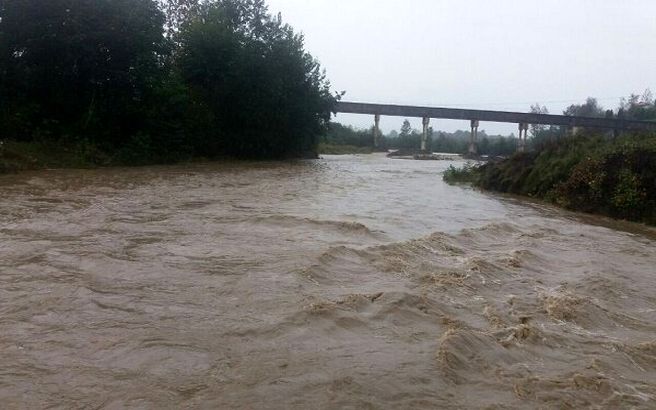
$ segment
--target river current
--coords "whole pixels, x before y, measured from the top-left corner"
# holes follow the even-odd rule
[[[648,228],[573,214],[547,206],[442,183],[441,174],[451,162],[394,160],[372,154],[368,156],[328,156],[320,160],[279,163],[219,163],[121,169],[38,171],[0,177],[0,407],[12,409],[230,408],[257,409],[381,408],[406,409],[656,408],[656,234]]]

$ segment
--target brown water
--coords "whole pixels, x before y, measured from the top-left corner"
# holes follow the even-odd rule
[[[555,209],[443,184],[440,174],[450,163],[392,160],[380,156],[344,157],[294,163],[220,164],[84,171],[50,171],[0,177],[0,403],[2,408],[241,408],[250,409],[373,408],[610,408],[656,408],[656,247],[652,230],[629,234],[630,225],[611,230],[605,220],[578,217]]]

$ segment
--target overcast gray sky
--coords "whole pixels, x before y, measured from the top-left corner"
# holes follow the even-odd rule
[[[344,100],[357,101],[520,111],[528,111],[531,103],[539,102],[547,106],[551,113],[560,113],[569,104],[584,101],[587,96],[597,97],[605,108],[616,108],[620,97],[656,87],[656,0],[316,0],[268,0],[270,12],[282,12],[284,21],[305,34],[307,50],[317,58],[326,70],[335,90],[348,91]],[[374,119],[364,116],[339,115],[337,121],[361,127],[369,127]],[[433,128],[449,131],[468,128],[468,122],[432,120]],[[509,133],[515,131],[515,125],[482,123],[480,127],[490,133]],[[381,123],[385,131],[401,128],[401,118],[384,118]],[[413,125],[419,129],[421,120],[414,120]]]

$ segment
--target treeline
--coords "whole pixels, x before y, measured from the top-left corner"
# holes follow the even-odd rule
[[[585,103],[571,105],[563,111],[563,115],[572,116],[650,121],[656,120],[656,101],[653,96],[651,91],[647,88],[642,95],[632,94],[627,98],[622,98],[617,108],[613,109],[606,109],[600,105],[597,99],[592,97],[587,98]],[[567,137],[569,131],[566,127],[538,125],[531,125],[530,130],[529,149],[536,150],[542,149],[556,140]],[[531,113],[545,114],[549,113],[547,107],[536,104],[531,106]],[[612,129],[603,133],[593,130],[586,131],[600,135],[613,136]]]
[[[271,16],[263,0],[75,0],[0,0],[0,139],[15,143],[42,143],[54,146],[70,146],[100,162],[135,163],[165,162],[196,157],[280,158],[313,155],[320,136],[325,133],[337,96],[331,94],[330,85],[318,63],[304,48],[303,38],[277,16]]]
[[[642,95],[634,94],[621,100],[619,106],[615,109],[604,109],[595,98],[589,97],[585,103],[571,105],[563,111],[563,115],[572,116],[627,119],[634,120],[656,120],[656,102],[650,90],[646,90]],[[374,147],[373,127],[367,130],[357,129],[337,123],[331,123],[328,131],[323,140],[327,144],[363,147]],[[428,133],[427,149],[433,152],[464,154],[468,152],[470,137],[470,131],[459,130],[453,133],[436,132],[429,126]],[[409,121],[405,120],[399,131],[393,131],[379,138],[379,148],[383,150],[394,149],[411,150],[418,150],[421,145],[421,131],[412,128]],[[487,135],[485,131],[481,129],[478,136],[478,151],[480,155],[495,156],[509,156],[516,152],[518,140],[513,133],[509,136],[495,135]],[[567,137],[570,131],[566,127],[538,125],[531,125],[527,148],[529,151],[542,149],[555,141]],[[539,104],[530,106],[530,113],[549,114],[548,108]],[[612,136],[614,131],[607,131],[606,136]]]
[[[359,129],[332,122],[322,141],[327,144],[334,145],[343,145],[364,148],[374,146],[373,127],[367,130]],[[461,154],[467,153],[470,139],[470,132],[459,130],[452,133],[436,132],[429,126],[427,142],[427,149],[433,152]],[[409,121],[405,120],[399,131],[394,130],[387,134],[380,135],[379,146],[380,151],[395,150],[418,150],[421,145],[421,131],[412,128]],[[478,146],[480,155],[499,156],[510,155],[516,151],[517,139],[513,136],[487,135],[485,131],[481,130],[478,137]]]

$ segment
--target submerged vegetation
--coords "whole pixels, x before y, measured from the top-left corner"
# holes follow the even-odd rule
[[[467,183],[471,183],[475,182],[475,177],[476,175],[474,171],[475,166],[468,162],[465,166],[458,168],[452,165],[444,171],[443,178],[445,181],[451,184]]]
[[[461,170],[451,169],[444,173],[444,179],[449,183],[467,182],[484,189],[528,196],[549,201],[571,210],[608,215],[608,216],[656,225],[656,135],[628,135],[615,139],[600,135],[589,134],[560,140],[546,144],[534,152],[519,153],[504,161],[491,162],[478,166]]]
[[[0,1],[0,141],[5,141],[0,153],[0,170],[57,165],[67,166],[162,163],[201,157],[277,158],[315,156],[319,137],[325,131],[338,96],[331,94],[328,82],[317,61],[305,51],[303,38],[277,16],[270,16],[263,0],[82,0],[74,2],[66,0],[24,0],[20,1]],[[50,150],[53,158],[39,154]]]

